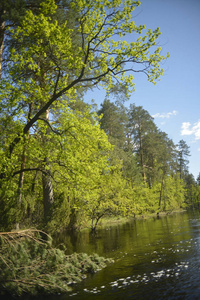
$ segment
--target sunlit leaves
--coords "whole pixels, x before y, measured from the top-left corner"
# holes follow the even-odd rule
[[[106,209],[111,212],[126,211],[127,206],[131,207],[128,197],[131,193],[118,165],[112,165],[110,153],[112,148],[105,133],[100,129],[96,116],[88,110],[75,112],[68,107],[69,101],[76,101],[79,89],[84,94],[88,89],[100,86],[106,89],[108,94],[117,89],[125,91],[127,99],[130,92],[134,91],[134,73],[143,72],[148,76],[148,80],[154,83],[162,75],[163,71],[160,65],[165,58],[161,53],[161,48],[156,46],[161,30],[146,30],[144,25],[137,25],[133,20],[133,12],[141,2],[130,0],[96,0],[70,0],[62,13],[64,22],[58,18],[60,8],[54,0],[46,0],[40,4],[40,9],[36,12],[28,7],[18,26],[9,29],[9,37],[13,45],[10,49],[7,73],[1,81],[1,112],[0,119],[2,126],[6,125],[1,141],[3,148],[1,152],[2,164],[1,178],[11,179],[16,194],[17,179],[22,165],[22,156],[24,152],[27,171],[24,184],[24,198],[29,199],[30,191],[34,191],[36,200],[32,206],[27,200],[26,210],[29,205],[33,211],[36,203],[41,209],[41,179],[44,174],[51,174],[54,189],[57,199],[62,202],[60,207],[83,211],[90,215],[89,208],[98,206],[100,211]],[[60,210],[55,209],[54,219],[58,217]],[[69,214],[65,215],[68,221]],[[130,41],[126,40],[127,34]],[[59,205],[55,201],[55,207]]]
[[[153,31],[149,29],[144,33],[145,25],[136,25],[132,18],[132,13],[140,3],[137,1],[89,1],[72,1],[69,3],[73,14],[77,16],[73,29],[67,19],[65,22],[57,22],[55,15],[58,9],[53,0],[49,0],[41,4],[39,15],[28,9],[22,21],[21,25],[14,29],[9,30],[14,41],[20,42],[16,49],[12,48],[10,56],[11,60],[9,73],[17,86],[30,98],[27,91],[34,91],[37,96],[37,100],[41,102],[45,94],[45,103],[52,103],[65,94],[69,97],[76,94],[76,88],[91,88],[97,85],[103,86],[109,93],[116,84],[125,86],[127,91],[126,96],[135,89],[133,72],[143,72],[148,76],[148,80],[154,83],[162,75],[163,70],[160,66],[161,61],[165,59],[161,54],[161,48],[156,46],[157,40],[161,34],[159,28]],[[129,38],[133,37],[131,43],[125,40],[127,34],[129,34]],[[54,95],[55,100],[52,99],[50,95]]]

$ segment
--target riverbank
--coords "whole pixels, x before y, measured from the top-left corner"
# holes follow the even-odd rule
[[[83,237],[83,241],[80,239],[76,241],[84,245],[84,251],[80,253],[80,249],[74,250],[67,256],[65,251],[52,246],[52,240],[48,235],[46,240],[41,239],[41,232],[34,230],[23,230],[6,234],[0,232],[0,243],[1,247],[0,254],[0,276],[1,286],[0,295],[8,292],[12,295],[18,295],[29,294],[33,295],[42,294],[53,294],[66,292],[71,290],[75,283],[81,282],[88,274],[95,273],[106,266],[113,261],[107,258],[104,258],[96,246],[99,240],[93,241],[95,247],[91,252],[88,247],[90,240],[89,230],[86,231]],[[181,215],[186,210],[177,210],[170,212],[162,212],[158,214],[146,214],[135,216],[135,218],[128,218],[116,217],[102,219],[97,229],[100,228],[107,232],[107,229],[114,230],[115,226],[119,228],[129,223],[133,225],[134,231],[136,220],[143,220],[152,221],[150,220],[163,218],[167,215]],[[114,257],[110,255],[106,257]],[[95,251],[98,255],[94,254]]]
[[[131,222],[129,221],[138,220],[143,220],[153,218],[160,218],[164,217],[168,215],[172,215],[178,213],[182,213],[186,211],[185,209],[178,209],[180,210],[168,211],[156,213],[149,213],[138,215],[133,216],[135,217],[106,217],[101,219],[98,224],[97,229],[100,228],[104,228],[108,226],[114,226],[117,224],[122,225],[120,224]]]

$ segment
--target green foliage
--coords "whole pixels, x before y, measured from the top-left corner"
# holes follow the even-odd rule
[[[119,147],[117,148],[123,148],[126,138],[126,127],[128,120],[125,110],[124,106],[119,107],[113,103],[112,103],[108,100],[103,100],[105,101],[101,104],[101,108],[98,112],[98,115],[102,116],[100,121],[101,127],[106,133],[108,135],[110,143],[117,146]]]
[[[180,140],[178,144],[178,171],[180,174],[180,178],[181,178],[185,179],[186,174],[187,176],[188,170],[188,165],[189,161],[188,160],[188,156],[190,156],[189,146],[188,146],[184,140]]]
[[[110,259],[106,259],[95,254],[89,256],[83,253],[79,254],[75,253],[69,256],[65,255],[64,251],[56,248],[52,248],[50,237],[41,232],[34,230],[26,230],[24,231],[5,233],[0,233],[0,243],[1,247],[0,254],[0,272],[1,294],[8,292],[14,295],[22,295],[27,293],[32,295],[43,294],[54,294],[58,292],[65,292],[71,290],[70,284],[77,282],[85,278],[88,273],[93,273],[105,267],[108,263],[113,261]],[[41,239],[41,234],[47,238],[47,241]]]
[[[34,136],[30,136],[23,144],[26,150],[26,156],[28,160],[27,172],[25,174],[23,193],[23,197],[21,207],[22,221],[26,224],[25,217],[29,218],[32,214],[33,224],[37,218],[38,225],[42,221],[38,211],[43,211],[41,199],[42,195],[41,184],[41,175],[49,170],[49,166],[45,161],[45,156],[49,157],[48,162],[51,166],[51,172],[53,180],[54,194],[55,201],[53,208],[53,217],[49,225],[52,229],[57,230],[67,226],[70,220],[69,216],[73,208],[80,210],[84,208],[86,200],[90,206],[90,199],[97,196],[95,194],[98,189],[98,185],[101,181],[102,174],[109,172],[109,165],[108,160],[111,147],[105,134],[99,127],[96,115],[87,108],[84,112],[75,111],[59,104],[52,110],[52,114],[59,111],[59,120],[55,118],[54,128],[58,133],[56,136],[53,131],[48,133],[48,143],[43,144],[43,141],[40,136],[41,132],[44,137],[47,126],[44,122],[40,121],[39,126],[35,128]],[[18,207],[17,199],[18,191],[17,179],[18,175],[15,170],[20,167],[20,155],[16,154],[16,158],[15,165],[10,165],[11,171],[15,174],[10,178],[9,183],[13,185],[12,192],[8,185],[8,180],[2,182],[2,187],[5,191],[2,197],[2,202],[6,207],[1,211],[9,218],[11,211],[10,201],[14,201],[16,211]],[[16,216],[10,223],[12,227],[16,220]],[[2,153],[2,157],[5,157],[5,153]],[[22,150],[15,149],[20,153]]]
[[[86,91],[102,85],[108,93],[119,93],[128,98],[130,91],[134,90],[133,72],[140,71],[147,75],[149,81],[155,83],[163,73],[161,62],[166,59],[161,53],[161,48],[156,46],[161,30],[145,30],[145,25],[136,25],[132,18],[132,13],[140,3],[132,0],[99,1],[69,0],[61,6],[54,0],[39,1],[29,6],[23,1],[23,12],[16,17],[16,22],[5,31],[11,46],[7,55],[9,62],[0,81],[0,129],[1,133],[0,166],[0,228],[4,230],[13,229],[15,225],[27,227],[34,225],[52,232],[68,227],[80,227],[91,220],[93,229],[97,225],[101,217],[108,215],[132,215],[143,212],[169,209],[182,205],[182,183],[175,179],[174,163],[177,159],[173,142],[163,133],[158,130],[150,114],[141,107],[132,106],[127,110],[120,104],[114,104],[107,100],[103,102],[100,119],[82,100]],[[135,33],[135,39],[129,43],[125,41],[126,34]],[[11,11],[3,17],[7,20],[12,20]]]
[[[41,2],[38,10],[27,9],[18,26],[9,28],[8,34],[13,42],[13,46],[10,50],[10,63],[5,77],[1,81],[1,121],[6,130],[1,140],[4,145],[2,153],[2,167],[1,174],[3,191],[6,181],[10,180],[16,187],[13,191],[15,200],[15,211],[20,208],[21,214],[26,220],[26,215],[30,220],[30,215],[41,223],[41,216],[34,213],[41,210],[41,182],[48,178],[48,182],[58,199],[51,208],[53,212],[53,220],[51,217],[51,227],[58,227],[61,211],[65,211],[62,226],[67,226],[71,209],[79,210],[84,202],[90,200],[90,191],[95,189],[101,173],[107,172],[108,166],[108,143],[98,131],[98,126],[93,117],[89,113],[76,115],[71,113],[66,104],[72,99],[76,99],[78,90],[85,87],[85,81],[94,86],[102,80],[102,84],[111,89],[115,80],[119,81],[119,75],[127,86],[132,85],[130,78],[125,78],[122,72],[124,55],[117,50],[114,54],[116,63],[109,54],[105,56],[105,47],[116,47],[115,43],[109,39],[112,35],[123,34],[132,30],[138,30],[130,20],[130,13],[138,3],[134,2],[130,8],[126,7],[127,3],[124,4],[124,13],[122,1],[117,2],[110,7],[110,3],[78,3],[78,6],[74,6],[74,2],[69,2],[68,8],[71,12],[71,16],[76,16],[76,26],[72,27],[65,21],[58,21],[56,17],[58,8],[53,0]],[[8,194],[2,199],[5,206],[2,213],[6,215],[7,219],[11,216],[10,195]],[[17,187],[17,178],[20,174],[25,177],[22,188]],[[114,12],[106,17],[106,5]],[[12,228],[18,218],[12,218],[9,222]],[[47,116],[47,109],[53,118],[51,123]],[[34,196],[34,200],[29,203],[30,193]],[[22,152],[27,162],[22,164]],[[117,46],[124,48],[123,44],[120,40]],[[82,43],[77,44],[78,37],[81,37]],[[61,195],[65,195],[64,200],[59,200]],[[108,69],[109,65],[113,70],[112,74]],[[57,186],[63,188],[57,193]],[[85,186],[91,186],[87,191]],[[18,195],[22,200],[17,201]],[[45,194],[43,182],[43,195]],[[117,29],[113,24],[118,24]],[[46,209],[44,204],[44,215]],[[116,74],[113,76],[114,69]]]
[[[92,199],[86,209],[86,213],[88,217],[93,221],[91,226],[94,231],[99,221],[102,217],[111,216],[117,216],[119,215],[124,216],[128,214],[130,203],[129,205],[130,200],[128,196],[128,188],[126,180],[124,179],[120,170],[119,169],[120,166],[116,166],[111,168],[110,173],[104,174],[98,184],[98,188],[96,193],[94,194]]]
[[[128,214],[131,215],[153,212],[177,209],[184,206],[185,195],[184,184],[176,175],[177,169],[176,163],[177,157],[176,147],[164,132],[159,131],[149,113],[140,106],[132,105],[125,111],[120,109],[115,105],[105,100],[99,113],[104,114],[101,120],[101,126],[107,134],[111,142],[114,146],[116,160],[121,161],[122,165],[122,173],[127,182],[128,191],[127,193],[129,201],[123,199],[124,205],[129,202]],[[124,121],[120,121],[123,114],[125,114]],[[116,117],[113,122],[113,115]],[[116,136],[119,138],[112,138]]]

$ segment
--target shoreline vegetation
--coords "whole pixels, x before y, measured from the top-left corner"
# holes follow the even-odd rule
[[[0,244],[1,248],[0,253],[0,295],[21,296],[27,295],[52,294],[64,293],[72,290],[72,285],[86,278],[88,274],[95,273],[114,261],[112,259],[101,257],[96,254],[88,255],[85,253],[74,253],[71,255],[66,255],[64,250],[52,247],[52,238],[42,231],[31,229],[17,231],[0,233]]]
[[[177,213],[182,213],[188,210],[186,209],[177,209],[175,210],[165,211],[150,213],[146,212],[148,213],[139,214],[134,216],[130,216],[126,217],[120,216],[114,217],[116,216],[106,217],[102,218],[99,222],[97,227],[94,229],[97,230],[100,228],[106,227],[109,226],[114,226],[118,224],[122,224],[128,222],[136,220],[143,220],[151,218],[159,218],[163,217]],[[85,230],[91,229],[92,231],[92,226],[90,225],[80,229],[80,231]]]
[[[54,293],[69,290],[73,283],[83,279],[89,273],[95,272],[111,261],[95,254],[90,255],[74,253],[68,256],[66,251],[55,248],[51,238],[66,230],[90,230],[94,233],[99,226],[126,222],[131,219],[145,219],[151,216],[160,217],[178,209],[191,207],[200,208],[200,173],[196,181],[188,168],[190,152],[187,144],[183,139],[176,145],[167,134],[159,129],[150,113],[144,107],[131,103],[129,107],[123,104],[135,90],[134,75],[139,72],[146,76],[149,82],[155,84],[163,73],[162,63],[170,56],[159,46],[160,28],[146,29],[145,25],[136,24],[133,18],[133,12],[136,16],[140,1],[128,0],[109,1],[105,0],[75,0],[64,1],[46,0],[28,1],[1,0],[0,9],[0,181],[0,291],[8,292],[12,295]],[[90,105],[87,100],[89,91],[100,91],[105,90],[105,98],[101,99],[101,92],[96,96],[101,103],[100,109],[92,100]],[[126,38],[129,34],[134,35],[134,41],[127,43]]]
[[[42,231],[34,229],[27,229],[18,231],[4,232],[0,232],[0,296],[8,295],[20,297],[25,295],[52,294],[65,293],[73,290],[73,285],[85,279],[88,275],[96,272],[104,268],[109,264],[115,262],[110,258],[104,258],[95,253],[91,255],[84,253],[74,253],[70,255],[66,255],[64,250],[52,245],[53,240],[51,236]],[[167,212],[160,212],[159,215],[155,213],[154,214],[138,215],[134,218],[116,217],[104,218],[99,222],[98,229],[125,223],[135,220],[143,220],[151,218],[158,218],[177,213],[183,213],[185,209]],[[85,228],[81,230],[86,230],[89,228]]]

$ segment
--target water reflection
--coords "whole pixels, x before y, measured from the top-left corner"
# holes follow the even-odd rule
[[[164,217],[146,220],[139,220],[98,230],[96,238],[87,231],[71,236],[67,234],[60,236],[57,242],[65,242],[68,253],[77,252],[85,252],[89,254],[95,252],[103,256],[115,258],[115,263],[110,265],[101,271],[89,277],[81,283],[74,287],[73,292],[59,297],[48,297],[48,300],[53,299],[65,300],[70,298],[75,299],[130,299],[200,299],[199,277],[200,263],[200,219],[199,214],[187,213],[179,213]]]

